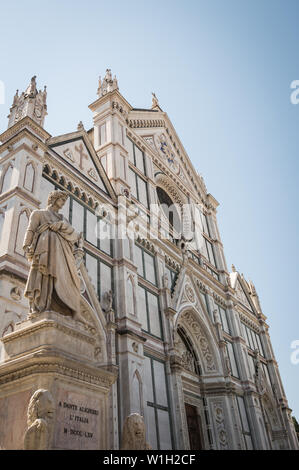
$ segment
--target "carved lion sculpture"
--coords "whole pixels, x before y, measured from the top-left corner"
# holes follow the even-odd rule
[[[152,450],[151,446],[146,442],[145,435],[145,430],[144,419],[140,414],[136,413],[131,413],[126,419],[123,428],[121,448],[123,450]]]
[[[27,422],[28,428],[24,436],[24,450],[46,450],[49,446],[49,441],[51,434],[54,411],[54,402],[52,396],[48,390],[38,389],[32,396],[28,405],[27,418]]]

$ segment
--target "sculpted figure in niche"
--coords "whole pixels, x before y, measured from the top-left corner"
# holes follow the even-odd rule
[[[105,311],[108,312],[112,310],[113,302],[113,294],[112,290],[108,290],[110,291],[106,291],[104,295],[105,305]]]
[[[162,284],[163,288],[169,288],[169,281],[168,274],[166,273],[164,273],[162,277]]]
[[[38,389],[32,396],[29,403],[27,414],[27,422],[28,428],[24,436],[24,450],[46,450],[49,448],[54,412],[54,402],[52,396],[49,391],[42,389]]]
[[[145,435],[145,430],[144,419],[140,414],[136,413],[131,413],[126,419],[123,428],[122,437],[121,450],[151,450],[151,446],[146,442]]]
[[[75,317],[80,315],[80,280],[78,275],[74,250],[76,244],[77,246],[76,252],[82,251],[83,240],[82,233],[77,233],[59,211],[65,203],[68,196],[64,191],[53,191],[49,194],[47,208],[33,211],[30,217],[29,224],[24,238],[23,247],[26,257],[31,264],[28,278],[24,294],[29,300],[31,314],[36,314],[48,310],[52,310],[65,315]]]

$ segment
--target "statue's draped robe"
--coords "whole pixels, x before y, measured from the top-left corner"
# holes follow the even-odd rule
[[[78,241],[79,235],[64,217],[56,212],[49,210],[36,210],[31,214],[23,245],[31,248],[34,253],[24,295],[29,299],[30,305],[34,311],[55,310],[65,314],[69,314],[73,316],[79,311],[80,301],[80,283],[73,253],[73,244]],[[50,225],[56,222],[60,224],[57,232],[50,229]]]

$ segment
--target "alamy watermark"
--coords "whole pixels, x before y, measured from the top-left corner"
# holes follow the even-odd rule
[[[290,357],[291,361],[292,364],[295,365],[299,364],[299,340],[293,340],[291,344],[291,349],[294,349],[294,351],[292,352]]]
[[[0,80],[0,105],[3,104],[5,104],[5,87],[4,82]]]
[[[129,239],[133,240],[137,238],[152,239],[171,239],[178,242],[184,239],[188,244],[188,249],[196,249],[197,233],[204,231],[202,209],[200,205],[180,204],[173,203],[172,205],[151,203],[148,211],[144,211],[138,206],[133,203],[128,207],[124,196],[119,196],[118,201],[118,211],[115,213],[112,207],[108,204],[103,204],[95,210],[99,220],[95,228],[95,234],[100,239]],[[109,225],[115,228],[114,232],[106,229]]]
[[[290,100],[292,104],[297,105],[299,102],[299,80],[293,80],[290,85],[290,88],[294,90],[291,94],[290,96]]]

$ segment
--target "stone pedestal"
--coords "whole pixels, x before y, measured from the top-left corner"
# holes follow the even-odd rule
[[[25,448],[72,449],[108,449],[108,394],[117,377],[117,369],[114,365],[109,366],[99,362],[96,333],[85,324],[53,312],[45,312],[16,325],[16,330],[2,338],[5,351],[4,362],[0,364],[0,449],[24,449],[24,436],[27,434]],[[46,404],[41,404],[41,396],[47,397]]]

